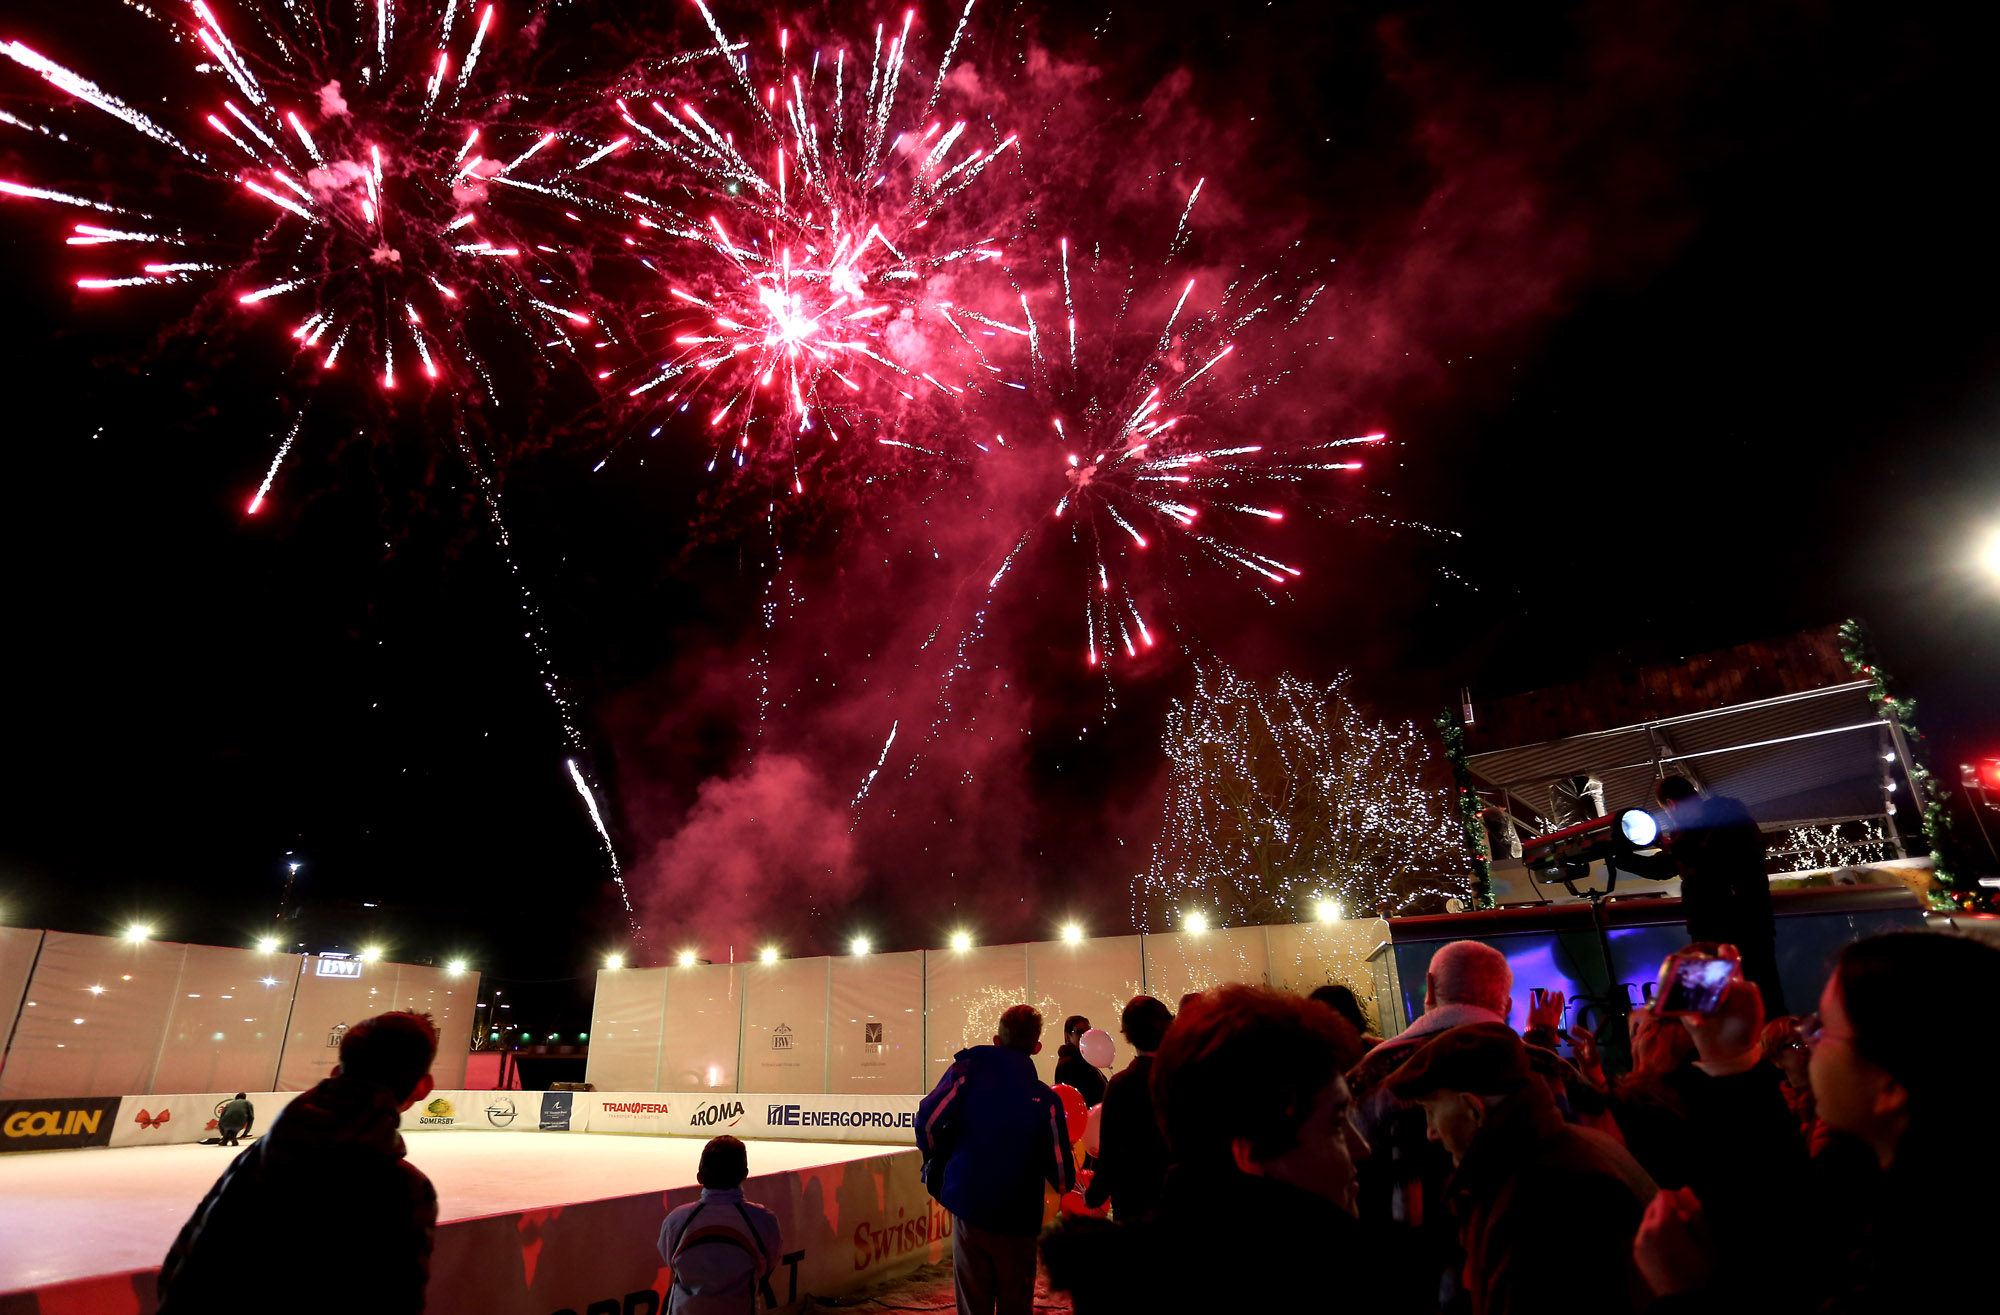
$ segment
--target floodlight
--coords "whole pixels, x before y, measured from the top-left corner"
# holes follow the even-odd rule
[[[465,959],[459,958],[450,960],[446,965],[446,973],[453,975],[463,974],[467,967]]]
[[[950,947],[955,951],[963,952],[969,950],[972,946],[972,936],[966,931],[955,931],[950,938]]]
[[[625,955],[613,952],[605,957],[604,966],[607,970],[615,971],[623,968],[625,964]]]
[[[131,924],[124,933],[124,939],[130,942],[136,943],[148,940],[152,934],[152,929],[150,925],[140,924]]]
[[[1061,930],[1062,939],[1067,942],[1080,942],[1084,937],[1084,930],[1080,924],[1073,922],[1064,925]]]
[[[766,947],[761,951],[760,958],[763,963],[773,964],[779,961],[779,950],[775,947]]]
[[[1655,844],[1659,835],[1659,820],[1645,809],[1634,808],[1623,811],[1619,816],[1618,826],[1626,841],[1636,849],[1645,849]]]
[[[1339,904],[1331,900],[1320,900],[1316,902],[1314,911],[1316,919],[1321,922],[1330,922],[1339,920],[1341,913]]]
[[[1205,932],[1208,928],[1208,919],[1206,913],[1199,911],[1184,913],[1183,920],[1183,927],[1185,931],[1199,934]]]
[[[263,953],[271,953],[277,951],[280,943],[278,938],[266,936],[259,939],[257,949]]]
[[[697,965],[698,959],[696,952],[691,950],[683,950],[678,956],[678,965],[684,967],[691,967]]]
[[[870,951],[870,941],[865,937],[855,937],[851,943],[851,953],[858,956],[867,955]]]
[[[360,952],[359,957],[363,962],[370,963],[376,962],[381,959],[383,952],[382,948],[378,946],[365,946]]]

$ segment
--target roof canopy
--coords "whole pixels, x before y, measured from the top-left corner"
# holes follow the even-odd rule
[[[1603,783],[1607,810],[1654,806],[1654,782],[1666,773],[1687,776],[1705,791],[1739,797],[1765,827],[1882,816],[1881,782],[1895,746],[1870,699],[1870,681],[1851,680],[1822,687],[1470,755],[1467,763],[1476,781],[1521,821],[1551,816],[1550,787],[1563,778],[1590,775]]]

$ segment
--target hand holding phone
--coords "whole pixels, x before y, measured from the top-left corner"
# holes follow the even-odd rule
[[[1727,996],[1732,984],[1740,975],[1740,963],[1734,945],[1693,945],[1670,956],[1663,965],[1653,1011],[1658,1016],[1706,1016],[1715,1012]]]

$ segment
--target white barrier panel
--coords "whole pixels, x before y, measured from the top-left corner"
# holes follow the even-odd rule
[[[663,1085],[660,1073],[661,1047],[665,1029],[668,970],[664,968],[599,970],[595,983],[587,1068],[587,1081],[607,1089],[660,1089]]]
[[[154,941],[135,943],[113,938],[51,931],[45,933],[0,1079],[0,1099],[107,1096],[150,1089],[186,946]]]
[[[436,1315],[652,1315],[665,1309],[670,1276],[657,1252],[657,1239],[667,1211],[699,1197],[698,1187],[505,1214],[443,1226],[438,1230],[426,1311]],[[949,1256],[951,1218],[930,1200],[919,1178],[919,1157],[911,1150],[746,1180],[745,1197],[774,1210],[782,1227],[782,1261],[756,1305],[759,1311],[796,1310],[809,1295],[832,1296]]]
[[[924,978],[923,953],[907,952],[831,959],[826,1091],[849,1094],[906,1093],[920,1089],[923,1081]]]
[[[763,1092],[821,1093],[826,1088],[830,969],[826,957],[745,965],[746,997],[742,1013],[737,1085]]]
[[[669,968],[657,1089],[669,1091],[733,1091],[737,1089],[744,964],[716,964]],[[591,1081],[600,1087],[613,1085],[592,1077]]]
[[[113,1147],[194,1143],[219,1135],[217,1120],[221,1107],[234,1097],[235,1092],[129,1096],[122,1097],[108,1144]],[[292,1092],[247,1092],[253,1107],[252,1135],[266,1133],[281,1111],[300,1093]]]
[[[700,1196],[693,1186],[662,1192],[561,1204],[445,1223],[437,1229],[426,1301],[427,1315],[657,1315],[665,1310],[671,1276],[657,1252],[657,1239],[667,1212]],[[913,1149],[747,1179],[744,1196],[776,1213],[781,1227],[781,1264],[765,1285],[755,1308],[763,1313],[796,1311],[808,1296],[833,1297],[949,1257],[952,1218],[930,1200],[919,1178],[919,1155]],[[96,1277],[0,1296],[0,1315],[154,1315],[156,1270]]]

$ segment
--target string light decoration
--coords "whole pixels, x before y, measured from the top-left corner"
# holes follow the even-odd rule
[[[1850,671],[1873,682],[1868,697],[1896,740],[1912,783],[1923,842],[1928,847],[1938,888],[1930,896],[1931,904],[1940,911],[1979,907],[1987,898],[1979,888],[1962,889],[1955,878],[1950,820],[1944,792],[1927,766],[1924,738],[1917,728],[1915,700],[1892,694],[1891,680],[1874,655],[1864,625],[1857,619],[1848,619],[1839,629],[1840,652]]]
[[[1789,870],[1806,871],[1835,869],[1888,860],[1894,857],[1894,849],[1886,832],[1880,823],[1865,819],[1857,822],[1839,823],[1824,827],[1811,825],[1793,828],[1774,838],[1769,850],[1770,857],[1791,860],[1785,867]]]
[[[1179,910],[1200,905],[1221,925],[1285,922],[1307,916],[1324,900],[1352,913],[1400,912],[1420,898],[1467,897],[1459,825],[1428,738],[1415,724],[1374,721],[1354,699],[1347,672],[1321,685],[1287,673],[1263,687],[1226,668],[1198,666],[1193,696],[1170,705],[1163,742],[1170,766],[1165,822],[1148,870],[1135,881],[1134,912],[1142,927],[1175,926]]]

